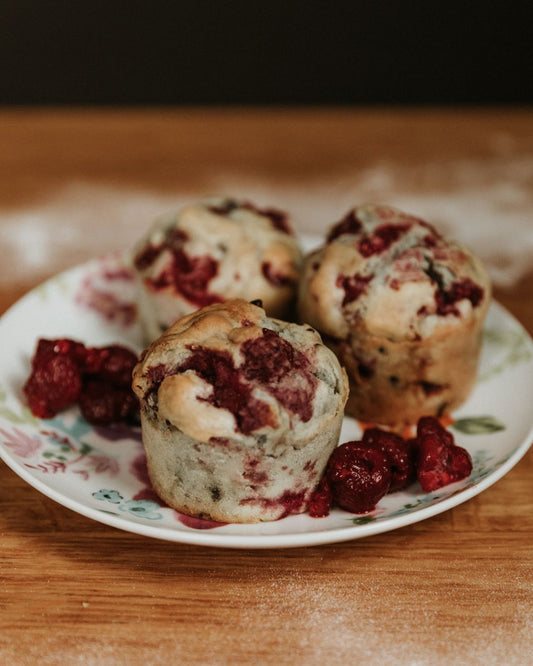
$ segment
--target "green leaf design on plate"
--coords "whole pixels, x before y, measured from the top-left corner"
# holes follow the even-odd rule
[[[482,434],[486,434],[505,430],[505,425],[493,416],[487,415],[482,416],[461,418],[460,418],[455,421],[452,426],[454,429],[465,434],[473,435]]]
[[[498,349],[501,349],[504,353],[503,358],[479,377],[477,381],[485,381],[502,372],[506,367],[516,365],[522,362],[528,361],[532,356],[532,352],[528,333],[523,329],[516,330],[496,329],[484,329],[484,342]]]
[[[94,447],[89,444],[82,442],[79,450],[79,454],[84,456],[89,454],[94,451]]]
[[[364,516],[351,519],[351,522],[355,525],[364,525],[374,521],[376,517],[372,516],[368,515],[369,516]]]

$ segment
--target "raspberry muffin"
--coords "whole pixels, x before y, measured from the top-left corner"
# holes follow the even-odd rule
[[[238,299],[205,307],[180,319],[143,353],[133,373],[133,388],[140,401],[143,438],[150,478],[157,493],[170,506],[183,513],[216,521],[246,523],[275,520],[287,515],[305,511],[339,437],[348,390],[347,378],[337,359],[312,328],[269,318],[260,306]]]
[[[392,425],[414,423],[423,415],[439,415],[458,406],[467,398],[475,381],[481,344],[482,328],[491,297],[490,280],[482,264],[468,249],[444,237],[425,221],[386,206],[364,205],[353,209],[330,230],[325,245],[306,256],[299,294],[299,317],[319,331],[346,369],[350,380],[350,394],[346,412],[364,421]]]
[[[147,235],[134,250],[133,263],[137,278],[139,315],[148,342],[154,340],[177,319],[201,307],[233,298],[250,300],[260,299],[269,315],[288,319],[294,307],[302,259],[302,254],[285,213],[272,208],[261,209],[248,202],[224,198],[211,198],[159,218]]]

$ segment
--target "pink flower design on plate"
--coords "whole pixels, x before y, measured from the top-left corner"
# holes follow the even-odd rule
[[[0,433],[4,439],[3,444],[12,450],[14,454],[22,458],[30,458],[41,448],[42,444],[41,440],[35,437],[31,437],[17,428],[13,428],[12,434],[0,428]]]
[[[75,297],[76,302],[93,310],[109,321],[115,322],[125,327],[130,326],[135,323],[137,315],[137,309],[132,296],[128,296],[134,276],[132,270],[122,265],[116,265],[117,257],[108,257],[99,262],[96,269],[88,273],[83,277],[79,290]]]
[[[115,476],[119,471],[119,465],[118,461],[105,455],[92,454],[88,456],[87,455],[87,459],[94,468],[95,473],[101,473],[108,472],[111,476]]]

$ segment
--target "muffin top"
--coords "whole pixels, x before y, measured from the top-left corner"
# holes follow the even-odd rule
[[[238,299],[205,307],[179,320],[144,351],[133,373],[133,387],[146,413],[198,440],[208,442],[214,438],[219,445],[225,439],[240,440],[245,444],[259,445],[267,451],[280,446],[301,447],[343,409],[347,396],[347,378],[333,353],[322,344],[320,337],[312,327],[288,323],[267,317],[261,306]]]
[[[285,305],[279,292],[291,293],[295,291],[298,280],[302,257],[300,248],[291,228],[287,214],[274,208],[259,208],[249,202],[225,198],[211,198],[158,218],[146,237],[142,239],[134,250],[133,262],[146,288],[155,295],[170,295],[184,305],[178,316],[208,305],[237,297],[249,300],[261,298],[268,312],[277,316],[276,307]]]
[[[368,204],[352,208],[343,219],[330,228],[325,245],[307,256],[299,296],[300,316],[323,333],[339,339],[348,337],[352,327],[362,327],[371,335],[396,340],[424,338],[432,334],[436,327],[453,328],[472,318],[484,318],[490,299],[491,291],[489,278],[481,262],[465,247],[444,237],[429,223],[391,207]]]

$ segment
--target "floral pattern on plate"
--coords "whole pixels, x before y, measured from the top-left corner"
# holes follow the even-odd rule
[[[522,327],[499,304],[492,304],[486,326],[478,381],[471,397],[453,416],[452,426],[457,443],[470,450],[475,467],[469,478],[430,494],[423,493],[417,483],[405,490],[385,496],[372,514],[357,516],[335,508],[327,518],[314,519],[305,514],[257,525],[220,524],[187,517],[165,506],[150,487],[139,427],[91,427],[75,407],[46,422],[35,419],[23,402],[22,389],[38,337],[71,337],[92,345],[120,343],[140,351],[143,345],[135,307],[134,281],[128,265],[117,255],[94,261],[57,276],[26,295],[0,321],[0,362],[4,372],[0,391],[0,455],[15,472],[35,488],[65,506],[102,523],[150,537],[215,546],[253,548],[288,547],[336,542],[386,531],[424,519],[462,503],[486,489],[511,469],[528,450],[533,435],[529,396],[533,394],[533,343]],[[345,418],[340,441],[355,439],[361,434],[356,420]]]

